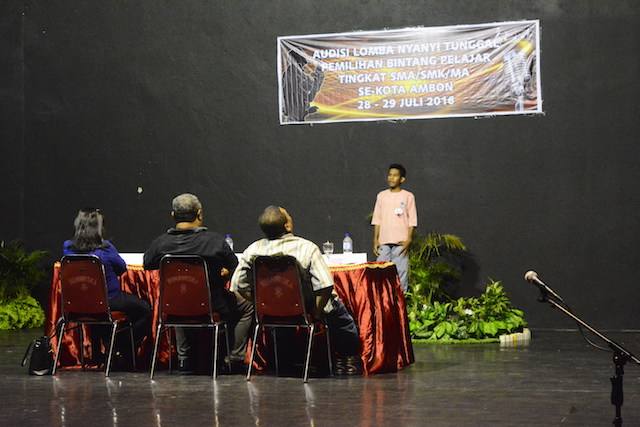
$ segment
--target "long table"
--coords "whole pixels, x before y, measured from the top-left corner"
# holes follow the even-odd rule
[[[414,362],[414,357],[409,332],[405,301],[394,263],[374,263],[332,266],[331,270],[333,277],[336,291],[352,314],[359,328],[361,344],[361,356],[363,364],[363,370],[366,375],[388,372],[394,372]],[[137,350],[137,359],[139,367],[149,367],[153,340],[155,336],[158,312],[159,286],[158,271],[146,271],[139,265],[128,265],[127,270],[120,278],[122,291],[136,295],[149,302],[154,310],[151,336],[146,338]],[[80,332],[72,329],[63,336],[60,358],[60,367],[80,367]],[[49,335],[53,334],[56,322],[61,315],[59,264],[54,267],[50,295],[50,302],[44,331]],[[163,366],[167,365],[171,354],[170,347],[162,336],[158,362]],[[91,352],[90,334],[84,333],[84,341],[81,345],[85,355]],[[53,348],[56,348],[57,339],[53,337],[52,342]]]

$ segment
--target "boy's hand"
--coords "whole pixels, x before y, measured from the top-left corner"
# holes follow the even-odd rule
[[[407,240],[402,242],[401,243],[402,249],[401,254],[405,254],[408,253],[410,245],[411,245],[411,240]]]
[[[379,254],[379,246],[380,246],[378,241],[374,241],[373,244],[373,254],[377,257]]]

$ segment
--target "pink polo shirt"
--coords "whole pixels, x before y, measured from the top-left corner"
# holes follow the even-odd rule
[[[409,227],[417,227],[417,215],[414,195],[410,191],[402,190],[396,193],[388,189],[378,193],[375,205],[371,225],[380,225],[379,244],[397,244],[407,239]]]

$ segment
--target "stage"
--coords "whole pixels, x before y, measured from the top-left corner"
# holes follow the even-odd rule
[[[43,426],[219,426],[416,426],[541,425],[601,426],[610,425],[614,414],[613,406],[609,403],[610,381],[613,369],[610,354],[589,348],[577,332],[534,331],[530,347],[501,349],[498,344],[458,345],[414,345],[416,363],[397,373],[376,375],[366,378],[311,378],[306,386],[300,378],[276,378],[272,376],[256,376],[248,384],[242,375],[222,375],[215,382],[206,376],[169,376],[165,371],[159,372],[154,381],[149,381],[147,373],[113,372],[108,380],[102,372],[62,371],[55,377],[29,377],[19,363],[28,342],[42,331],[0,332],[0,397],[3,407],[0,411],[0,425]],[[625,369],[623,419],[626,426],[640,425],[640,367],[628,364]],[[617,332],[610,335],[634,352],[640,352],[640,332]]]

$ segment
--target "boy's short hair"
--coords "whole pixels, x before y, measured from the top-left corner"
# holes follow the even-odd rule
[[[406,177],[406,170],[404,166],[398,163],[394,163],[390,165],[389,164],[388,170],[392,169],[396,169],[400,172],[400,176],[402,177]]]

